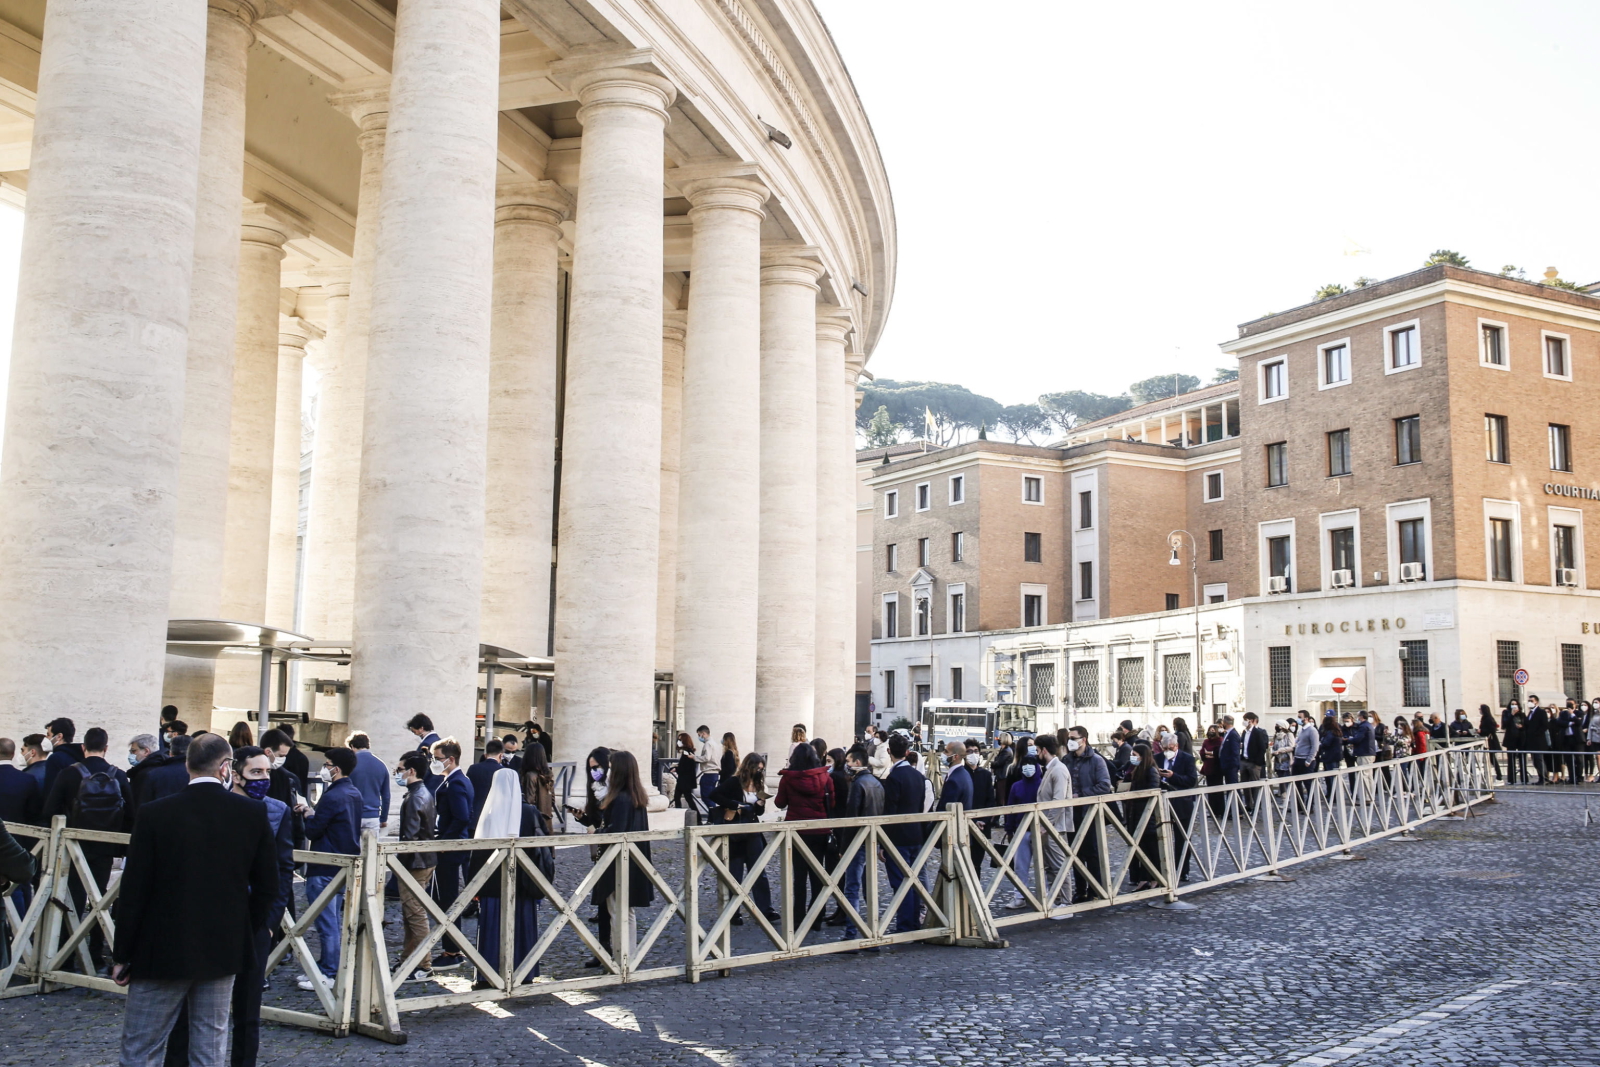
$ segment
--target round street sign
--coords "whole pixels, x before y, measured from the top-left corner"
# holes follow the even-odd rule
[[[1517,668],[1513,675],[1514,683],[1518,686],[1526,686],[1529,681],[1529,674],[1527,670],[1523,668]]]
[[[1337,677],[1332,680],[1330,687],[1335,694],[1341,694],[1346,691],[1347,685],[1346,681],[1341,677]]]

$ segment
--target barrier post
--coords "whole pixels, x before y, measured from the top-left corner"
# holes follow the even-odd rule
[[[685,979],[691,983],[698,983],[700,979],[700,970],[696,962],[700,937],[698,877],[699,869],[697,852],[698,838],[697,827],[686,823],[684,829],[684,898],[685,944]]]
[[[1171,829],[1172,810],[1167,796],[1164,792],[1153,799],[1157,806],[1159,850],[1166,889],[1165,899],[1160,903],[1151,903],[1151,907],[1177,911],[1197,910],[1197,906],[1179,899],[1179,871],[1177,866]]]

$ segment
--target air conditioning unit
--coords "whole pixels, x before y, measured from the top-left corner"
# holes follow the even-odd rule
[[[1424,564],[1420,562],[1410,562],[1400,564],[1399,582],[1414,582],[1423,580],[1424,574]]]
[[[1354,586],[1353,572],[1348,569],[1336,569],[1331,572],[1331,583],[1334,588],[1344,588]]]
[[[1570,568],[1558,568],[1556,572],[1556,585],[1574,587],[1578,585],[1578,578],[1576,569]]]
[[[1279,594],[1289,592],[1289,579],[1287,575],[1269,576],[1268,589],[1269,594]]]

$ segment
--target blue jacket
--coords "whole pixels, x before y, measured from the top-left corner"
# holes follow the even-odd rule
[[[82,760],[83,754],[81,744],[69,743],[54,748],[44,762],[44,779],[41,784],[43,796],[48,797],[60,771]],[[184,784],[188,784],[186,775]]]
[[[311,817],[305,821],[304,831],[313,851],[351,855],[359,854],[360,821],[363,802],[360,792],[350,778],[341,778],[328,786]],[[337,866],[322,864],[307,864],[307,876],[332,876],[338,872]]]
[[[974,785],[971,774],[964,765],[959,765],[948,772],[940,793],[937,810],[948,810],[952,804],[960,803],[965,811],[973,809]]]
[[[438,824],[436,838],[443,840],[466,839],[471,836],[474,813],[474,788],[472,783],[458,767],[444,778],[440,787],[435,793]],[[464,858],[467,853],[458,853]]]
[[[1218,757],[1218,768],[1226,776],[1232,776],[1236,779],[1242,764],[1241,738],[1237,730],[1231,729],[1224,734]]]
[[[1041,780],[1039,768],[1035,767],[1035,773],[1031,776],[1020,777],[1012,784],[1006,804],[1011,805],[1031,804],[1036,802]],[[1024,816],[1022,812],[1005,815],[1005,827],[1008,832],[1014,832],[1021,823]]]
[[[268,797],[263,800],[268,810],[268,822],[273,832],[280,876],[277,896],[268,912],[268,930],[277,931],[287,902],[291,898],[295,863],[293,857],[294,846],[293,821],[288,805],[274,798]]]
[[[34,776],[9,764],[2,764],[0,768],[0,820],[34,824],[38,824],[43,801],[43,795],[38,782]]]
[[[473,791],[473,801],[471,813],[471,828],[475,832],[477,823],[491,790],[494,776],[503,766],[499,761],[486,758],[470,766],[465,772]]]
[[[884,815],[922,814],[925,795],[925,779],[922,774],[903,761],[895,764],[883,782],[884,792]],[[887,826],[885,831],[890,841],[898,847],[920,847],[924,841],[925,829],[924,824],[908,823]]]
[[[419,742],[417,750],[430,760],[432,759],[432,746],[442,738],[435,732],[429,731]],[[437,794],[438,789],[443,780],[443,776],[432,774],[431,769],[424,779],[425,784],[432,793]]]
[[[387,823],[389,811],[391,775],[381,760],[368,749],[358,749],[356,753],[357,766],[350,776],[363,798],[362,819],[377,819],[382,823]]]
[[[1377,746],[1374,728],[1370,721],[1358,722],[1353,731],[1351,737],[1354,749],[1354,755],[1358,757],[1377,755]]]
[[[151,769],[139,775],[139,792],[134,798],[134,812],[144,804],[180,793],[188,785],[189,777],[184,760],[179,759]]]

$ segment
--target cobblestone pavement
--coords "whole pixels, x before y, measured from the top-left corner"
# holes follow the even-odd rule
[[[1268,1067],[1381,1067],[1600,1065],[1600,972],[1593,960],[1600,909],[1596,864],[1600,827],[1583,826],[1583,798],[1523,795],[1485,806],[1481,817],[1435,823],[1414,843],[1384,843],[1361,850],[1362,862],[1320,861],[1295,869],[1293,883],[1243,883],[1199,895],[1195,912],[1165,912],[1132,905],[1064,922],[1011,927],[1006,951],[914,945],[873,954],[784,962],[691,986],[680,981],[407,1015],[410,1044],[394,1048],[362,1038],[336,1040],[269,1024],[263,1034],[263,1064],[383,1064],[407,1060],[456,1065],[519,1063],[584,1067],[781,1067],[818,1064],[1047,1063]],[[109,996],[67,991],[0,1003],[0,1065],[114,1064],[121,1005]]]

